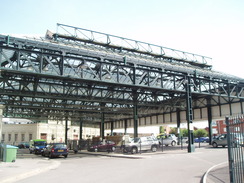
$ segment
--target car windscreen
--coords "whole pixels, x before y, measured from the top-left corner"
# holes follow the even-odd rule
[[[44,141],[35,141],[34,144],[36,146],[45,146],[46,144],[46,142]]]
[[[54,147],[57,148],[66,148],[67,147],[66,144],[55,144]]]

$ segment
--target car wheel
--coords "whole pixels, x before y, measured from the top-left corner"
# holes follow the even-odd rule
[[[52,158],[52,154],[50,152],[49,154],[49,158]]]
[[[68,155],[64,155],[64,158],[67,158]]]
[[[137,148],[135,147],[134,146],[131,150],[132,155],[133,154],[136,154],[137,152]]]
[[[122,153],[128,153],[126,149],[124,147],[122,151],[124,152]]]
[[[116,148],[114,147],[111,148],[112,152],[114,152]]]
[[[215,149],[216,148],[218,147],[217,143],[214,142],[212,145]]]
[[[151,150],[153,151],[151,152],[156,152],[157,150],[157,146],[153,145],[155,146],[152,146]]]
[[[175,140],[174,142],[173,140],[171,143],[172,146],[175,146],[176,144]]]

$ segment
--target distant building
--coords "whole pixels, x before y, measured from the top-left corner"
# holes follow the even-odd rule
[[[212,126],[212,132],[214,136],[227,133],[226,125],[225,120],[215,120],[217,121],[213,121]]]
[[[2,141],[6,144],[17,145],[21,142],[28,142],[33,139],[43,139],[47,140],[48,143],[53,142],[64,142],[65,140],[65,122],[63,121],[60,122],[48,120],[48,122],[44,123],[22,122],[13,122],[11,121],[3,122],[2,127]],[[79,131],[79,126],[73,126],[69,121],[68,124],[68,140],[79,140],[79,136],[80,132]],[[91,138],[91,137],[100,135],[100,129],[96,128],[83,127],[82,138],[83,139]]]

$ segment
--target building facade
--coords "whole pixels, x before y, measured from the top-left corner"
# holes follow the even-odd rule
[[[50,120],[46,123],[15,123],[3,122],[2,127],[2,142],[6,144],[15,145],[17,145],[22,142],[28,142],[33,139],[43,139],[47,140],[48,143],[53,142],[64,142],[65,140],[65,122],[63,121],[59,122],[55,121],[50,121]],[[68,130],[67,137],[68,135],[68,140],[79,140],[79,136],[80,132],[79,126],[73,126],[69,121],[68,124]],[[83,129],[82,135],[82,139],[86,139],[90,138],[94,136],[99,136],[101,131],[97,128],[82,127],[82,131]]]

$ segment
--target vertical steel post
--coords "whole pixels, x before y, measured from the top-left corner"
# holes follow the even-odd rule
[[[177,144],[180,145],[180,141],[182,134],[180,132],[180,121],[181,123],[180,114],[180,110],[178,107],[176,112],[177,122],[177,126],[178,140]]]
[[[187,120],[188,136],[188,150],[189,154],[190,152],[194,152],[195,150],[194,142],[193,137],[193,131],[192,127],[193,119],[192,102],[191,87],[191,81],[189,76],[186,77],[186,82],[185,86],[186,90],[186,99],[187,107],[186,114]]]
[[[227,134],[228,151],[228,155],[229,167],[230,183],[233,183],[234,180],[232,179],[234,178],[233,175],[233,158],[231,148],[230,132],[229,119],[229,117],[226,117],[225,119],[227,132],[228,136]]]
[[[64,64],[65,56],[65,52],[62,52],[62,56],[61,56],[59,65],[60,73],[61,77],[64,73]]]
[[[79,131],[79,140],[82,140],[83,131],[82,127],[83,129],[83,122],[84,121],[80,120]]]
[[[212,139],[212,112],[211,103],[211,99],[209,96],[207,99],[207,110],[208,120],[209,134],[209,145],[211,145]]]
[[[68,118],[66,115],[65,120],[65,144],[69,143],[68,142]]]
[[[113,136],[114,125],[114,121],[112,121],[111,124],[111,136]]]
[[[2,138],[2,125],[3,111],[5,106],[1,104],[0,105],[0,143],[1,143],[3,139]],[[1,158],[1,157],[0,156],[0,158]]]
[[[100,133],[101,138],[104,139],[104,112],[101,112],[101,120]]]
[[[125,120],[124,123],[125,121],[124,128],[124,133],[126,136],[127,132],[128,123],[126,118]]]
[[[135,89],[133,92],[133,104],[134,102],[133,107],[134,124],[134,138],[138,137],[138,113],[137,98],[137,92]]]
[[[103,140],[104,138],[104,130],[105,130],[104,126],[105,116],[104,111],[105,103],[100,103],[101,109],[101,116],[100,131],[100,136]]]

